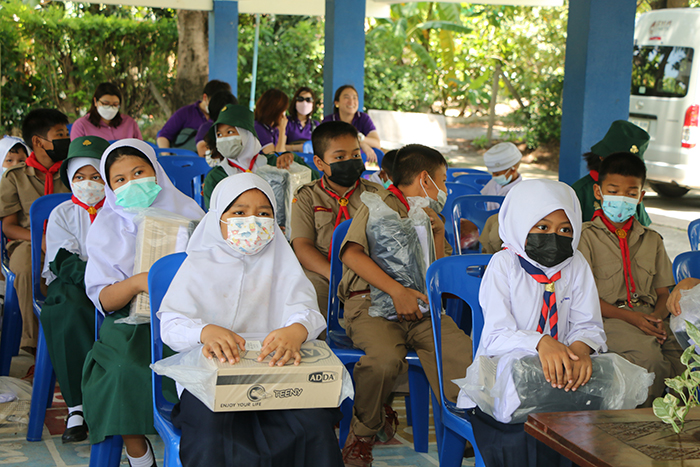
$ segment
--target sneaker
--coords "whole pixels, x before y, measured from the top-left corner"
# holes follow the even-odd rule
[[[359,437],[354,434],[354,431],[351,426],[345,445],[342,450],[342,456],[345,467],[371,467],[373,459],[372,450],[375,440],[375,436],[365,437]]]
[[[382,428],[376,435],[377,438],[380,442],[385,443],[393,439],[399,425],[398,414],[388,405],[384,403],[385,417],[384,425]]]

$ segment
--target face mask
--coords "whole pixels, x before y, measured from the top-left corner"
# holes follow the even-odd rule
[[[386,180],[383,184],[384,188],[387,189],[393,184],[391,180]]]
[[[243,150],[243,140],[241,135],[234,135],[227,137],[217,138],[217,150],[225,157],[233,159],[237,158]]]
[[[509,184],[511,182],[511,178],[510,176],[506,176],[506,174],[500,174],[502,175],[495,176],[495,175],[492,177],[495,182],[501,186],[505,186]]]
[[[565,260],[573,256],[572,238],[553,233],[549,234],[541,234],[529,233],[526,238],[525,252],[530,259],[546,267],[552,267],[561,263]]]
[[[427,198],[435,203],[434,206],[431,202],[431,207],[437,214],[443,210],[447,200],[447,193],[439,188],[437,186],[431,176],[428,176],[431,181],[438,191],[437,197],[437,201],[429,197],[424,187],[423,188],[424,193],[425,193]]]
[[[252,255],[259,252],[273,239],[274,235],[275,220],[271,216],[270,218],[264,217],[251,216],[247,217],[233,217],[221,222],[227,224],[227,235],[226,242],[236,252],[246,255]]]
[[[150,207],[152,205],[162,188],[156,184],[155,177],[145,177],[140,179],[132,180],[125,184],[114,190],[116,197],[116,204],[124,208],[139,209]]]
[[[45,151],[54,163],[62,161],[66,159],[67,157],[70,144],[70,138],[62,138],[60,139],[55,139],[50,141],[53,143],[53,149],[45,149]]]
[[[104,185],[100,183],[90,180],[83,180],[81,181],[73,182],[71,187],[74,196],[82,202],[90,206],[94,206],[105,197]]]
[[[99,115],[105,120],[107,121],[111,121],[119,112],[118,108],[103,106],[97,106],[97,110]]]
[[[603,212],[610,221],[618,223],[625,222],[636,213],[638,199],[629,197],[622,196],[604,195],[602,205]]]
[[[312,112],[313,108],[313,103],[305,102],[297,102],[296,105],[296,109],[298,114],[301,115],[308,115]]]
[[[333,163],[328,165],[331,169],[331,175],[327,177],[333,182],[343,187],[349,187],[354,186],[361,176],[365,169],[363,161],[357,158],[347,160]]]

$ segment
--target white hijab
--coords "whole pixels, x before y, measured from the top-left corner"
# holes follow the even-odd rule
[[[24,141],[20,138],[6,135],[0,141],[0,165],[2,163],[9,152],[15,145],[20,144],[25,148],[28,157],[32,152]]]
[[[262,149],[261,145],[257,137],[253,135],[250,131],[240,127],[235,127],[242,138],[243,144],[243,149],[237,158],[228,158],[229,160],[246,169],[247,169],[252,160]],[[221,166],[229,176],[237,174],[242,172],[236,168],[225,162],[221,164]],[[257,159],[252,172],[254,172],[261,166],[267,165],[267,159],[264,154],[261,154]]]
[[[104,287],[125,280],[133,275],[137,228],[133,220],[136,214],[125,210],[116,204],[116,195],[109,185],[109,177],[104,167],[108,156],[116,148],[129,147],[137,149],[147,156],[155,170],[156,183],[162,188],[151,207],[167,211],[197,220],[203,216],[203,211],[195,201],[182,193],[174,186],[157,160],[154,149],[148,144],[138,139],[122,139],[110,145],[103,154],[100,163],[100,173],[105,182],[105,203],[88,232],[87,241],[88,262],[85,276],[86,290],[87,294],[96,306],[101,309],[99,294]]]
[[[241,173],[222,180],[213,191],[210,209],[196,229],[188,244],[187,257],[176,275],[163,300],[158,314],[167,313],[176,313],[191,319],[224,327],[240,334],[264,334],[294,322],[295,316],[314,315],[310,318],[323,324],[323,317],[319,312],[314,288],[305,275],[294,253],[279,227],[275,224],[275,233],[272,241],[257,254],[245,255],[235,252],[222,237],[220,219],[228,206],[243,193],[252,189],[258,189],[264,193],[276,211],[274,194],[269,184],[257,175],[249,173]]]
[[[525,252],[525,246],[526,238],[531,228],[540,220],[556,210],[563,209],[572,225],[573,231],[572,249],[576,252],[580,240],[582,224],[582,215],[579,201],[573,189],[564,183],[545,179],[524,180],[512,188],[506,196],[499,213],[499,235],[503,241],[503,247],[521,256],[533,265],[539,268],[550,278],[569,264],[573,258],[567,259],[554,267],[548,268],[529,258]]]

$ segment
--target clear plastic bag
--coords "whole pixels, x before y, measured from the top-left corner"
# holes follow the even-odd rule
[[[6,376],[0,377],[0,433],[16,433],[25,430],[28,424],[31,400],[32,388],[31,384],[23,380]]]
[[[681,290],[681,297],[679,302],[681,310],[680,316],[671,315],[669,324],[679,344],[685,349],[691,345],[691,341],[685,329],[687,321],[700,328],[700,287],[695,287],[689,290]],[[700,345],[696,344],[696,352],[700,353]]]
[[[173,253],[185,251],[188,241],[199,221],[190,219],[158,208],[148,208],[139,211],[134,220],[138,230],[136,240],[136,247],[133,275],[148,271],[155,262],[163,257]],[[129,316],[114,322],[119,323],[138,325],[150,322],[150,301],[147,293],[141,292],[135,296],[131,303]]]
[[[276,204],[278,208],[275,214],[279,226],[285,233],[287,239],[291,239],[291,208],[293,199],[298,188],[307,183],[311,182],[311,169],[295,162],[293,162],[288,169],[281,169],[268,165],[257,168],[255,173],[267,181],[272,187],[275,197]]]
[[[561,389],[552,388],[546,381],[538,355],[527,354],[523,352],[515,352],[499,357],[480,357],[469,367],[465,378],[453,381],[481,410],[503,423],[523,423],[530,413],[593,410],[612,410],[633,409],[648,398],[648,387],[653,383],[654,375],[643,368],[629,362],[617,354],[610,353],[591,356],[593,368],[591,379],[575,391],[566,392]]]
[[[427,294],[425,279],[428,267],[435,259],[435,251],[430,219],[420,205],[412,206],[408,218],[402,219],[397,212],[387,206],[380,196],[373,193],[363,192],[360,199],[370,209],[366,230],[371,258],[390,276],[405,287]],[[369,311],[370,316],[396,320],[397,316],[391,296],[377,288],[370,286],[371,304]],[[429,312],[428,305],[419,300],[420,311],[424,314]]]

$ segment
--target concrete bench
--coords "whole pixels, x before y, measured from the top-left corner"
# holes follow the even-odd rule
[[[446,153],[458,149],[457,145],[447,145],[446,121],[444,115],[380,110],[368,110],[369,115],[373,121],[379,134],[382,148],[389,149],[397,149],[408,144],[420,144],[431,147],[441,152]]]

